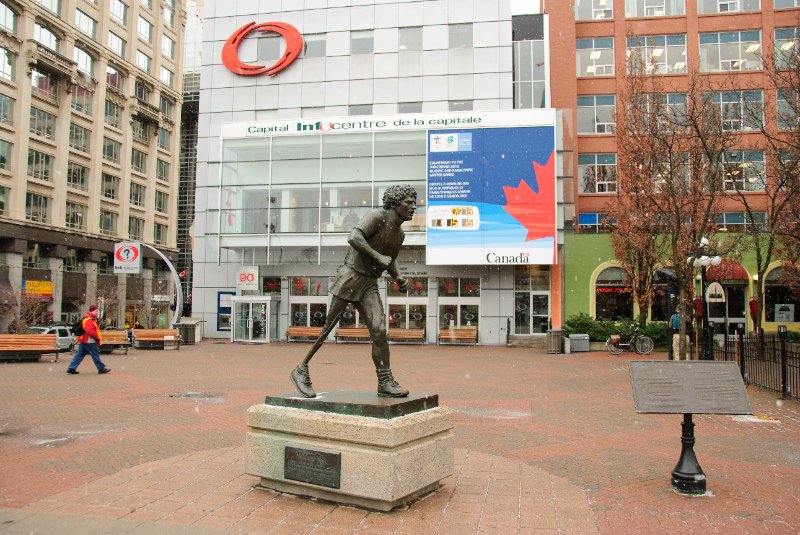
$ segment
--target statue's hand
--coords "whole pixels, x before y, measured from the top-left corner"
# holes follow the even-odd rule
[[[379,254],[376,258],[376,260],[383,269],[387,269],[391,263],[392,261],[392,257],[385,255],[383,255]]]
[[[398,277],[396,280],[397,285],[398,284],[400,292],[404,293],[408,291],[408,281],[406,278],[402,277]]]

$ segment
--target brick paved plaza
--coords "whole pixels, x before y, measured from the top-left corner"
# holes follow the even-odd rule
[[[800,533],[800,402],[778,400],[772,392],[748,389],[756,417],[695,416],[698,459],[707,476],[710,495],[690,498],[672,493],[668,479],[680,453],[680,415],[639,415],[634,412],[626,358],[596,353],[546,356],[525,348],[392,346],[393,368],[399,381],[411,390],[438,392],[441,404],[455,410],[456,470],[439,491],[387,515],[252,488],[258,479],[244,474],[245,410],[267,395],[293,391],[287,375],[308,348],[307,344],[248,346],[208,341],[175,351],[140,350],[103,356],[113,373],[99,376],[88,358],[75,376],[65,375],[67,357],[54,364],[48,355],[39,363],[0,363],[0,534],[205,533],[334,534],[527,533],[756,533]],[[374,390],[375,378],[367,345],[326,344],[311,365],[315,389]]]

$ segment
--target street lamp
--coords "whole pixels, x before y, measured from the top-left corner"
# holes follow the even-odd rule
[[[693,266],[701,268],[701,295],[703,311],[702,319],[703,335],[701,352],[699,356],[700,360],[714,360],[712,348],[712,336],[709,318],[709,312],[706,292],[707,286],[706,268],[709,266],[718,266],[721,262],[721,257],[716,255],[709,255],[709,240],[703,237],[697,250],[694,255]]]

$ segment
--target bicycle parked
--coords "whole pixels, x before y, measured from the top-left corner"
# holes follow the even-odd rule
[[[639,326],[635,325],[631,325],[632,333],[630,334],[622,333],[610,336],[606,343],[607,349],[610,355],[618,355],[626,351],[634,350],[636,353],[644,355],[650,353],[654,347],[654,343],[652,339],[639,333]]]

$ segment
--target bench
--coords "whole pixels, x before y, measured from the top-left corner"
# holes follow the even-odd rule
[[[388,331],[388,337],[389,341],[397,343],[417,343],[424,344],[425,338],[424,329],[390,329]]]
[[[9,360],[31,360],[38,361],[44,353],[54,353],[57,360],[60,349],[57,344],[56,339],[56,334],[0,334],[0,359]]]
[[[322,331],[321,327],[291,326],[287,330],[287,341],[308,340],[316,340],[320,335]]]
[[[123,347],[125,350],[125,354],[128,354],[128,350],[131,344],[128,333],[127,331],[117,330],[101,330],[100,332],[102,340],[102,344],[100,346],[100,353],[111,353],[116,347]]]
[[[165,349],[168,347],[174,347],[179,349],[180,345],[180,336],[177,329],[133,329],[134,348],[148,348]]]
[[[359,342],[370,342],[370,337],[368,329],[365,327],[347,327],[341,328],[341,327],[336,330],[335,336],[336,344],[340,341]]]
[[[438,344],[444,344],[448,343],[455,344],[477,344],[478,340],[478,332],[477,327],[465,327],[461,328],[451,328],[440,330],[438,337]]]

